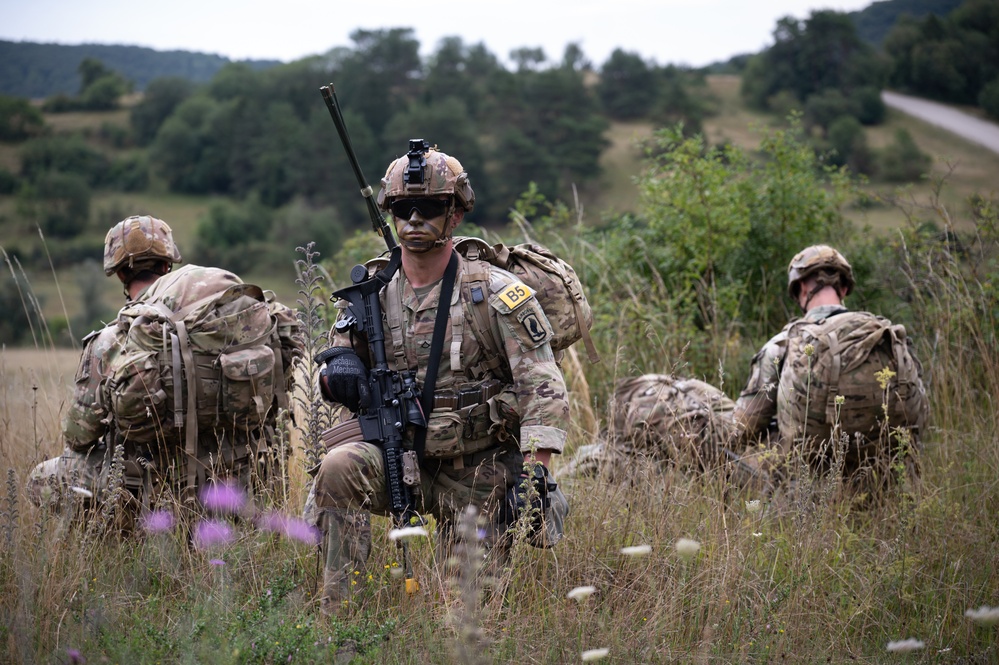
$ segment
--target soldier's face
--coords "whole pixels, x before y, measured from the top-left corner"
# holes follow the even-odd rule
[[[438,240],[448,237],[463,217],[463,210],[452,205],[448,196],[399,199],[393,202],[391,206],[397,234],[403,247],[417,252],[426,251],[434,247]]]

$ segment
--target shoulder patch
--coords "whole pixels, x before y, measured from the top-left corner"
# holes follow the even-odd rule
[[[520,281],[515,281],[505,286],[496,294],[500,301],[508,307],[512,311],[517,309],[534,297],[534,291],[528,286]]]

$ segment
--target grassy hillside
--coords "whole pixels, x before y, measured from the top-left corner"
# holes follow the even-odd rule
[[[965,212],[967,197],[976,192],[996,192],[999,155],[915,119],[891,110],[885,125],[867,129],[869,144],[876,149],[891,141],[897,128],[907,129],[921,149],[934,157],[932,179],[904,187],[903,195],[925,199],[935,188],[933,179],[950,174],[942,203],[955,211]],[[613,123],[606,135],[611,144],[600,159],[604,171],[598,190],[580,195],[585,219],[594,224],[606,213],[640,212],[641,203],[634,179],[643,166],[640,142],[652,136],[653,128],[648,122],[622,123]],[[170,194],[161,183],[154,182],[151,191],[131,194],[99,193],[93,197],[90,233],[101,237],[111,225],[127,214],[153,214],[170,222],[181,250],[192,247],[198,220],[206,213],[212,198]],[[705,133],[712,145],[726,141],[751,150],[758,146],[762,128],[775,119],[746,109],[739,96],[740,78],[728,75],[708,76],[708,86],[717,100],[718,113],[704,122]],[[62,316],[65,312],[71,319],[77,314],[79,284],[68,271],[57,272],[58,284],[46,265],[26,267],[32,285],[42,297],[45,316]],[[126,125],[127,109],[108,113],[67,113],[46,116],[46,121],[56,133],[83,132],[96,136],[102,124]],[[846,211],[856,223],[884,231],[897,228],[906,222],[900,211],[886,205]],[[242,277],[276,291],[282,300],[293,304],[298,294],[289,272],[284,275],[247,274]],[[2,244],[9,246],[20,238],[37,239],[37,230],[12,228],[10,221],[16,214],[14,197],[0,197],[0,214],[7,218]],[[14,171],[18,168],[16,146],[0,145],[0,165]],[[121,302],[121,288],[110,278],[103,285],[104,300],[112,308]],[[897,188],[870,184],[865,188],[874,195],[889,197],[898,194]],[[956,215],[956,224],[967,229],[967,215]],[[121,154],[112,148],[101,146],[111,154]],[[289,264],[298,257],[289,250]]]

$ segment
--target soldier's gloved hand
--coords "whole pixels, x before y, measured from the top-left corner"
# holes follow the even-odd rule
[[[368,378],[368,371],[363,362],[353,349],[346,347],[334,347],[323,352],[315,358],[316,363],[322,365],[319,377],[320,391],[326,400],[344,405],[353,412],[370,406],[371,400]]]

